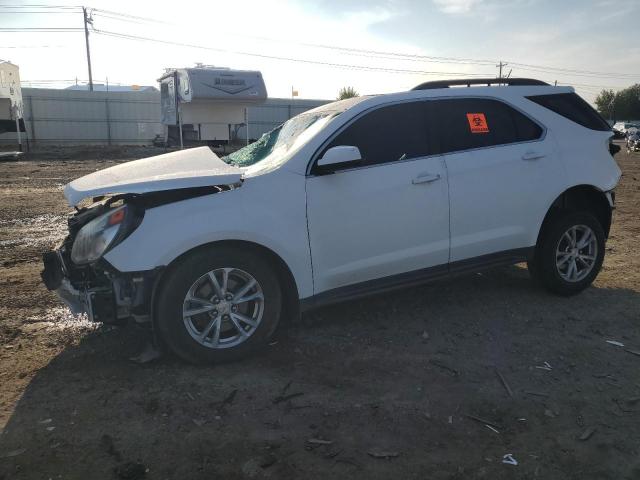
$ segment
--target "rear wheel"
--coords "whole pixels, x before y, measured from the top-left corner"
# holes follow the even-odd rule
[[[595,216],[587,212],[565,212],[556,215],[544,230],[537,247],[534,258],[529,261],[529,270],[536,281],[552,292],[567,296],[579,293],[591,284],[599,272],[604,258],[605,236],[602,226]]]
[[[265,345],[277,327],[281,310],[281,292],[276,273],[267,262],[255,253],[227,247],[214,247],[210,250],[199,250],[182,259],[166,273],[167,276],[158,293],[156,322],[163,339],[174,353],[186,360],[195,363],[211,363],[235,360],[251,354]]]

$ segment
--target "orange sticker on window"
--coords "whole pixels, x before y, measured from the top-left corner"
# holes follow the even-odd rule
[[[471,133],[489,133],[489,129],[485,115],[482,113],[466,113],[470,128]]]

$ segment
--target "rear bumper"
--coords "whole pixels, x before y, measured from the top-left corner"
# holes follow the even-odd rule
[[[616,195],[614,190],[610,190],[610,191],[605,192],[605,196],[608,202],[611,209],[612,210],[616,209],[615,208],[615,201]]]

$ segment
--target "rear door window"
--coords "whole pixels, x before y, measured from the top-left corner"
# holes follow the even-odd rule
[[[396,104],[378,108],[360,117],[335,137],[323,151],[321,157],[330,147],[345,145],[358,147],[361,153],[364,165],[379,164],[427,156],[433,153],[428,137],[429,132],[427,124],[428,106],[431,102],[420,101]]]
[[[541,127],[523,114],[503,102],[491,99],[471,98],[457,98],[451,99],[435,100],[434,122],[439,126],[437,148],[440,153],[446,153],[537,140],[542,136],[543,131]]]

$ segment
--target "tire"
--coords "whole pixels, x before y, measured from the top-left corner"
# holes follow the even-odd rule
[[[530,273],[536,282],[551,292],[563,296],[569,296],[577,294],[589,286],[598,274],[603,263],[605,247],[605,234],[602,226],[595,216],[587,212],[560,212],[554,216],[544,228],[533,258],[528,263]],[[576,232],[576,248],[572,248],[572,231]],[[584,248],[579,248],[583,239],[588,239],[589,243]],[[593,237],[582,237],[589,229]]]
[[[282,307],[282,294],[277,274],[268,262],[254,252],[226,246],[197,250],[181,259],[167,270],[158,291],[155,320],[162,339],[173,353],[191,363],[221,363],[237,360],[253,354],[266,345],[278,326]],[[251,283],[252,278],[256,283],[244,295],[241,291]],[[232,302],[253,297],[257,297],[236,305]],[[224,275],[227,275],[228,289],[224,291]],[[211,278],[212,274],[218,285],[217,291]],[[227,298],[235,294],[241,294],[232,299]],[[207,328],[211,329],[209,334],[204,334]],[[217,298],[221,291],[224,298]],[[206,312],[196,313],[206,308]],[[242,335],[239,329],[246,330]]]

